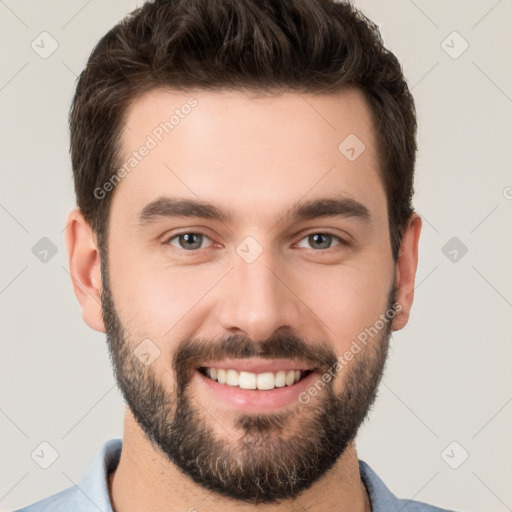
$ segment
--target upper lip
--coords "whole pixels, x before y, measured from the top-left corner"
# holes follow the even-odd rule
[[[293,360],[281,359],[263,359],[227,359],[220,361],[206,361],[199,365],[199,367],[226,369],[224,370],[233,369],[239,372],[244,371],[254,373],[275,372],[279,371],[300,370],[313,370],[314,368],[309,364]]]

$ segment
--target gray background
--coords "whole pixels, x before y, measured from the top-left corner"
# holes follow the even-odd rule
[[[400,59],[418,105],[419,143],[415,205],[423,220],[415,301],[408,327],[394,335],[388,368],[374,409],[358,438],[359,457],[369,462],[395,494],[464,511],[512,511],[512,396],[511,347],[512,307],[511,236],[512,190],[512,91],[511,52],[512,0],[442,1],[411,0],[375,1],[360,0],[355,4],[381,27],[386,44]],[[0,0],[0,34],[2,54],[0,73],[1,162],[0,217],[1,234],[0,299],[2,338],[0,409],[0,511],[12,510],[79,482],[104,440],[122,435],[123,404],[111,372],[104,336],[86,327],[72,290],[64,241],[65,215],[75,205],[68,150],[67,116],[76,78],[96,42],[110,27],[138,4],[132,0],[46,1]],[[49,464],[52,450],[40,443],[48,442],[59,455],[47,470],[39,466],[46,462],[30,454],[44,452]],[[47,31],[59,46],[47,59],[40,53],[52,49]]]

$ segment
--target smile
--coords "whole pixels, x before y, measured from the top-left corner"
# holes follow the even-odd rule
[[[199,396],[205,394],[205,403],[244,413],[268,413],[280,410],[284,407],[297,406],[299,395],[311,386],[319,376],[315,367],[307,362],[291,359],[276,359],[252,358],[250,359],[231,359],[203,361],[195,369],[195,382],[198,387]]]
[[[311,370],[301,370],[297,369],[283,370],[273,372],[269,371],[260,373],[256,373],[245,371],[238,371],[235,369],[229,369],[210,367],[199,367],[199,372],[211,379],[225,385],[247,390],[257,390],[266,391],[287,386],[291,386],[303,379],[313,371]]]

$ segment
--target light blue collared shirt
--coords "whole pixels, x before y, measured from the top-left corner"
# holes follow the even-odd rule
[[[120,457],[122,445],[122,438],[115,438],[109,440],[98,450],[90,467],[86,474],[77,484],[14,512],[113,512],[109,496],[107,475],[117,467]],[[393,494],[366,462],[359,460],[359,467],[362,480],[368,492],[372,507],[372,512],[454,512],[416,501],[399,499]]]

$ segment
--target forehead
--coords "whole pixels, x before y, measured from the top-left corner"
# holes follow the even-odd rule
[[[115,187],[112,208],[129,209],[134,219],[148,203],[165,195],[188,198],[229,206],[229,212],[239,211],[241,218],[253,215],[272,217],[272,213],[300,200],[342,193],[354,199],[365,199],[372,209],[380,202],[386,202],[380,175],[372,117],[368,104],[360,91],[352,89],[334,94],[317,95],[288,92],[279,95],[263,96],[241,91],[198,91],[184,92],[166,89],[151,91],[133,101],[126,112],[124,129],[121,136],[119,169],[125,169]]]
[[[319,95],[285,92],[278,95],[264,95],[249,91],[193,91],[186,93],[169,89],[156,89],[134,99],[126,110],[121,141],[130,147],[135,146],[140,140],[140,135],[149,135],[159,143],[172,143],[172,139],[179,141],[181,137],[191,136],[196,140],[207,134],[209,140],[200,140],[204,144],[210,143],[224,147],[243,144],[249,145],[264,144],[279,146],[296,146],[297,152],[308,139],[314,148],[323,140],[325,144],[335,143],[345,135],[354,134],[368,146],[372,144],[374,138],[372,117],[368,103],[360,90],[351,88],[336,93]]]

